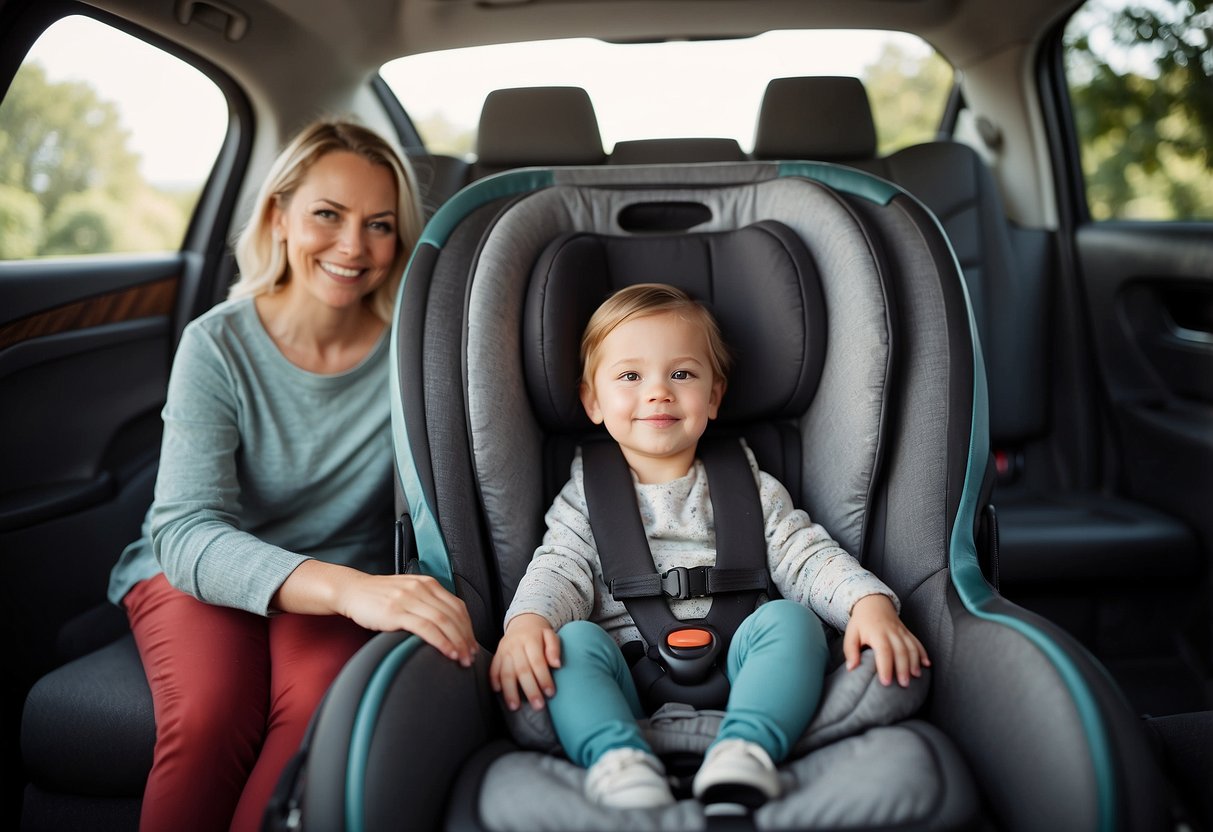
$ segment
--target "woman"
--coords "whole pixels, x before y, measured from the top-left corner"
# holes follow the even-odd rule
[[[140,539],[125,550],[111,577],[110,598],[125,607],[151,685],[157,726],[155,755],[143,802],[141,829],[256,829],[282,769],[297,749],[314,709],[340,668],[375,631],[410,630],[456,661],[469,666],[476,645],[464,603],[426,576],[378,574],[390,570],[392,498],[388,386],[388,322],[403,266],[420,231],[421,217],[410,175],[382,138],[352,123],[322,122],[305,129],[279,156],[258,196],[252,218],[236,245],[241,277],[226,300],[186,327],[175,359],[163,415],[165,428],[155,497]]]

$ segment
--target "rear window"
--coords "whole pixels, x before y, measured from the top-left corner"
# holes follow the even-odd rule
[[[589,92],[608,154],[617,141],[653,138],[712,137],[734,138],[747,153],[752,150],[758,110],[767,83],[771,78],[810,75],[848,75],[862,78],[871,100],[881,153],[935,138],[953,81],[952,68],[923,40],[903,32],[843,31],[776,31],[745,39],[624,44],[588,39],[557,40],[465,48],[404,57],[385,64],[380,73],[410,115],[429,152],[466,157],[473,152],[478,119],[485,96],[494,89],[531,86],[581,86]]]

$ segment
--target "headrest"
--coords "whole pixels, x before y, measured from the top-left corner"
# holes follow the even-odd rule
[[[754,153],[756,159],[779,160],[796,159],[839,162],[874,158],[876,154],[876,132],[865,87],[857,77],[821,77],[775,78],[768,83],[761,106],[756,131]]]
[[[668,138],[619,141],[615,145],[608,159],[609,164],[631,165],[638,164],[666,164],[712,162],[733,162],[746,161],[747,157],[736,140],[731,138]]]
[[[584,89],[577,87],[533,87],[495,90],[487,96],[482,108],[477,137],[477,163],[483,167],[505,168],[535,165],[568,165],[601,164],[605,157],[599,128],[590,98]]]
[[[523,360],[528,392],[538,420],[549,431],[578,432],[591,428],[579,400],[580,338],[594,310],[614,291],[635,283],[660,282],[676,285],[707,306],[716,317],[734,360],[719,418],[722,424],[791,417],[804,411],[816,391],[824,361],[826,313],[818,273],[804,243],[785,224],[763,220],[735,231],[627,236],[575,232],[555,238],[542,253],[533,269],[524,309]]]

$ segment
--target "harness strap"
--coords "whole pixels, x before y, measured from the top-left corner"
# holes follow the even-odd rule
[[[760,500],[751,468],[739,441],[733,437],[701,440],[697,451],[706,468],[715,525],[717,550],[715,566],[695,568],[679,567],[658,575],[641,519],[631,473],[620,449],[614,442],[588,442],[582,448],[587,508],[605,580],[614,597],[622,600],[649,646],[658,644],[669,630],[686,625],[672,614],[666,599],[713,596],[712,605],[703,621],[712,626],[723,639],[725,648],[742,621],[755,609],[759,593],[768,589],[765,538]]]

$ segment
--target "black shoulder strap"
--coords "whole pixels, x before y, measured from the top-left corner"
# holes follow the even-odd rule
[[[753,473],[737,439],[702,440],[697,452],[706,466],[716,531],[717,557],[715,566],[697,569],[678,568],[658,575],[640,515],[631,474],[622,453],[614,442],[590,442],[582,447],[585,492],[590,522],[608,590],[624,603],[649,645],[656,644],[668,630],[685,624],[674,617],[665,599],[712,596],[712,606],[704,621],[714,627],[727,642],[745,617],[756,608],[758,594],[768,588],[765,537],[761,505]]]

